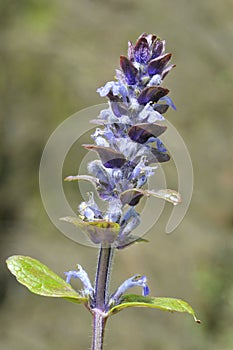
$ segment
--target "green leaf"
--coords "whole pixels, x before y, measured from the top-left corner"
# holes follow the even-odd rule
[[[132,294],[127,294],[122,297],[120,304],[114,306],[110,309],[109,314],[114,314],[126,308],[131,307],[143,307],[154,308],[166,311],[175,312],[184,312],[192,315],[197,323],[201,323],[196,317],[194,311],[190,305],[186,302],[182,300],[173,298],[161,297],[146,297],[138,295]]]
[[[19,256],[15,255],[8,258],[6,261],[8,268],[18,281],[20,283],[24,285],[32,292],[39,295],[51,297],[65,298],[70,301],[78,303],[83,303],[87,302],[87,298],[84,298],[73,289],[70,284],[69,284],[46,266],[37,260],[30,257],[24,256]]]

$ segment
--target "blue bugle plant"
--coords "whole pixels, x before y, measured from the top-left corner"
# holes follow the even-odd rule
[[[107,320],[113,315],[128,307],[145,307],[171,311],[185,312],[193,315],[196,322],[200,322],[196,317],[192,308],[187,302],[179,299],[163,297],[151,297],[146,276],[136,274],[126,280],[114,291],[110,291],[109,285],[112,262],[115,250],[127,249],[135,243],[142,242],[146,240],[134,234],[134,230],[140,223],[140,214],[137,210],[137,205],[143,197],[153,196],[170,202],[174,205],[181,203],[181,197],[176,191],[168,189],[148,189],[148,179],[153,176],[159,163],[167,162],[170,158],[165,146],[159,137],[166,131],[164,115],[170,107],[176,109],[169,95],[169,90],[162,86],[164,79],[175,65],[170,63],[171,53],[165,53],[165,42],[154,35],[141,34],[135,45],[128,43],[128,56],[120,56],[120,69],[116,69],[116,78],[97,90],[101,97],[108,97],[108,108],[101,111],[100,115],[94,121],[98,126],[92,136],[93,143],[84,145],[85,149],[97,152],[98,158],[87,165],[88,175],[67,176],[66,181],[88,181],[94,186],[95,192],[88,193],[88,200],[79,204],[79,217],[65,217],[61,219],[77,226],[99,250],[95,280],[94,285],[90,280],[87,273],[79,264],[77,269],[65,272],[66,280],[64,280],[39,261],[29,257],[16,255],[8,258],[7,263],[9,269],[16,277],[18,281],[27,287],[31,292],[45,296],[64,298],[69,301],[84,305],[89,311],[93,318],[92,350],[99,350],[103,349],[104,332]],[[83,286],[82,290],[77,291],[73,289],[70,283],[73,278],[80,279]],[[126,293],[133,287],[141,287],[142,295]],[[95,195],[105,203],[105,209],[101,210],[97,203]]]

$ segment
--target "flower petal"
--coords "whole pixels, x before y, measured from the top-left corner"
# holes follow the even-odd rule
[[[120,102],[111,102],[111,106],[113,113],[119,118],[123,116],[121,115],[127,115],[128,111],[127,107],[124,103]]]
[[[132,277],[123,282],[119,287],[112,295],[110,298],[109,304],[111,305],[118,304],[121,298],[126,291],[131,288],[136,287],[141,287],[143,288],[143,292],[142,294],[143,296],[147,296],[149,293],[149,288],[147,284],[147,280],[146,276],[136,275]]]
[[[88,275],[86,271],[82,268],[82,266],[78,264],[77,266],[77,270],[73,270],[66,272],[65,271],[66,278],[66,282],[69,283],[70,283],[71,278],[77,279],[76,278],[80,279],[83,284],[84,288],[84,293],[85,297],[92,296],[94,292],[94,288],[93,288]]]

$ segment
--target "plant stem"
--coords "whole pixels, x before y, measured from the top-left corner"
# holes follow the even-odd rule
[[[106,318],[102,318],[104,317],[99,313],[95,311],[93,317],[93,331],[92,346],[92,350],[102,350],[103,348],[103,342],[105,326],[106,322]]]
[[[113,255],[113,253],[114,249],[109,247],[105,248],[101,247],[99,253],[97,268],[96,274],[95,289],[95,296],[96,304],[95,306],[102,311],[104,311],[108,296],[108,290],[110,278],[110,274]]]
[[[93,311],[93,331],[92,346],[92,350],[103,350],[103,343],[104,331],[107,319],[104,316],[104,312],[107,311],[106,307],[108,300],[108,295],[109,297],[108,291],[110,278],[110,274],[111,268],[114,249],[110,247],[101,247],[99,253],[97,268],[96,274],[95,289],[95,308],[91,311]]]

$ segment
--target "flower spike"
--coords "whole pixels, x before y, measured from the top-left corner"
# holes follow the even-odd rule
[[[165,114],[170,107],[176,108],[169,95],[169,89],[161,85],[164,78],[174,66],[169,63],[173,54],[165,52],[165,41],[158,38],[154,35],[143,33],[137,40],[135,44],[128,42],[128,56],[120,55],[120,69],[116,70],[115,80],[108,82],[97,90],[100,96],[108,99],[108,108],[101,111],[97,119],[92,122],[99,125],[92,135],[93,143],[83,145],[86,150],[96,152],[99,159],[90,162],[87,167],[90,174],[67,177],[65,181],[89,181],[94,187],[99,198],[105,202],[104,210],[99,208],[93,197],[79,205],[79,221],[73,218],[65,220],[73,223],[82,229],[82,230],[94,244],[109,245],[121,249],[128,246],[133,240],[138,241],[131,232],[142,222],[136,208],[142,197],[155,196],[174,203],[173,199],[169,193],[154,191],[153,194],[143,189],[147,184],[149,177],[153,175],[157,167],[157,163],[169,162],[170,157],[164,144],[160,139],[161,135],[166,132],[167,127],[163,124]]]

